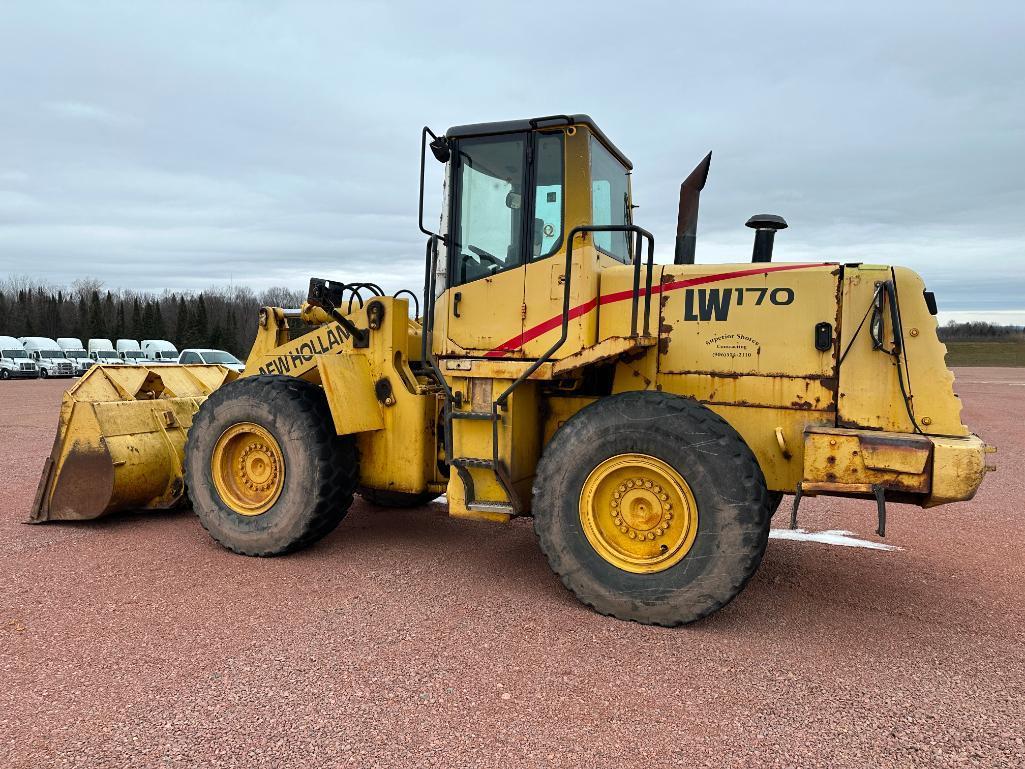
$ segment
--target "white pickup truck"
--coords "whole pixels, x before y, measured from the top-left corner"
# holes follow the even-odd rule
[[[239,373],[244,372],[245,364],[233,355],[223,350],[191,348],[182,351],[178,359],[179,364],[220,364]]]
[[[0,336],[0,379],[5,380],[16,378],[38,378],[39,372],[36,363],[32,360],[20,341],[16,338],[8,336]]]

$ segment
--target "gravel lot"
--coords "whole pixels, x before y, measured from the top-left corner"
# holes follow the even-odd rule
[[[78,525],[23,526],[54,431],[63,382],[0,382],[0,462],[5,479],[0,508],[0,752],[4,767],[551,766],[823,766],[1025,766],[1025,560],[1022,549],[1025,514],[1025,369],[959,369],[966,423],[1000,448],[997,465],[974,502],[931,510],[892,505],[887,542],[903,550],[885,551],[773,539],[759,574],[733,604],[707,621],[679,630],[645,627],[598,616],[577,603],[548,570],[527,520],[503,526],[449,519],[440,505],[397,513],[358,502],[340,528],[315,548],[289,557],[263,560],[235,556],[216,545],[189,513],[139,515]],[[819,498],[802,505],[801,525],[809,530],[846,529],[874,541],[874,505]]]

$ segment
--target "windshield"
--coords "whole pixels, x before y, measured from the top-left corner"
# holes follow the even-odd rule
[[[2,350],[2,357],[13,358],[25,358],[29,357],[27,353],[23,350],[14,349]]]
[[[128,350],[123,353],[125,358],[139,359],[144,358],[144,352],[137,350]]]
[[[44,350],[39,353],[41,358],[65,358],[65,353],[60,350]]]
[[[112,350],[99,350],[95,352],[96,358],[103,358],[107,359],[112,358],[116,359],[119,358],[118,354]]]
[[[83,358],[88,357],[86,351],[83,349],[71,349],[64,351],[66,356],[70,358]]]
[[[201,356],[207,364],[241,364],[241,361],[229,353],[221,351],[211,351],[202,353]]]

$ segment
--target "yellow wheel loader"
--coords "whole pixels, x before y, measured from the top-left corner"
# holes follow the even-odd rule
[[[526,120],[458,126],[439,136],[425,127],[421,136],[420,228],[427,238],[423,303],[409,291],[389,297],[374,284],[311,280],[308,301],[299,309],[263,307],[254,345],[242,376],[217,366],[95,367],[65,395],[57,439],[41,480],[32,520],[89,519],[112,511],[172,507],[187,499],[214,539],[237,553],[270,557],[303,548],[336,528],[357,493],[378,505],[412,506],[446,493],[451,516],[499,522],[531,515],[541,547],[565,585],[594,610],[621,618],[669,626],[696,621],[731,601],[757,569],[766,547],[770,519],[785,493],[792,495],[791,526],[804,495],[862,497],[876,506],[883,536],[887,501],[930,506],[972,498],[985,475],[988,447],[964,426],[936,331],[935,300],[915,272],[882,264],[772,263],[773,238],[787,224],[779,216],[759,215],[747,222],[756,231],[751,263],[694,264],[698,199],[709,169],[709,155],[682,184],[674,263],[655,264],[653,236],[633,222],[629,161],[587,115],[560,115]],[[440,232],[424,226],[424,167],[431,155],[446,167]]]

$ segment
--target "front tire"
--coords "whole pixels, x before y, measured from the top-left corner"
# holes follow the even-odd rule
[[[336,436],[323,389],[313,384],[288,376],[256,376],[237,380],[216,390],[201,406],[189,431],[185,454],[185,478],[192,505],[203,526],[219,543],[237,553],[254,556],[274,556],[302,549],[334,530],[350,507],[358,476],[358,456],[353,436]]]
[[[10,380],[11,376],[10,372],[6,369],[0,369],[0,380]]]
[[[48,377],[47,369],[43,368],[42,367],[39,371],[39,378],[43,378],[44,379]]]
[[[673,626],[694,622],[718,610],[738,595],[761,562],[768,540],[770,505],[763,474],[750,448],[726,421],[696,401],[664,393],[630,392],[602,399],[578,412],[553,436],[540,461],[534,487],[535,528],[544,554],[565,585],[584,603],[604,614],[648,624]]]

